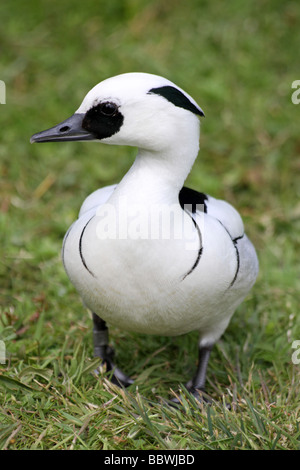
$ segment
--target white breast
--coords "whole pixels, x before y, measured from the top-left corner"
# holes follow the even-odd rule
[[[100,220],[97,214],[98,203],[107,201],[116,187],[112,186],[95,192],[87,198],[81,209],[79,219],[73,224],[64,241],[63,255],[65,267],[70,278],[88,307],[108,322],[126,330],[144,333],[170,335],[182,334],[196,329],[205,332],[204,336],[211,339],[219,336],[224,330],[237,305],[254,282],[257,271],[257,262],[254,249],[246,237],[238,242],[233,242],[233,237],[243,235],[243,227],[239,215],[229,204],[209,198],[207,206],[207,213],[198,213],[196,217],[198,232],[189,214],[184,216],[190,219],[190,224],[186,239],[175,240],[129,239],[100,239],[97,235]],[[202,244],[202,252],[196,268],[192,269],[199,255],[200,243]],[[222,214],[222,221],[212,215]]]

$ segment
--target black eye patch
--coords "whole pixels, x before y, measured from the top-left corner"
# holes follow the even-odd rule
[[[180,90],[171,86],[161,86],[163,87],[153,88],[149,90],[148,94],[157,94],[163,97],[175,105],[175,106],[183,108],[190,111],[199,116],[205,116],[202,110],[194,105]]]
[[[94,135],[98,139],[102,139],[110,137],[119,131],[122,125],[124,120],[124,116],[119,112],[118,107],[115,103],[109,102],[102,102],[87,111],[82,122],[82,128]]]

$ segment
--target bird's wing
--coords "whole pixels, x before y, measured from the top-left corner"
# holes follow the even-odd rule
[[[116,185],[112,185],[101,188],[95,191],[88,196],[84,201],[80,209],[79,213],[79,217],[93,209],[96,211],[97,207],[98,207],[106,202],[109,198],[113,192],[117,185],[115,184]]]

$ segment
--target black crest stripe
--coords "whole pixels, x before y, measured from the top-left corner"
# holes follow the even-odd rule
[[[163,97],[175,105],[175,106],[183,108],[190,111],[199,116],[204,116],[203,111],[192,103],[181,91],[174,87],[170,86],[161,86],[163,87],[153,88],[149,90],[148,94],[157,94]]]
[[[81,260],[84,266],[89,273],[94,277],[95,277],[94,273],[89,269],[87,265],[84,257],[82,251],[82,241],[84,233],[86,229],[86,228],[90,222],[94,217],[95,216],[91,217],[84,227],[81,233],[79,241],[79,252]]]

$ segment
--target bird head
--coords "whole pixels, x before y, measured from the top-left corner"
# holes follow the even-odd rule
[[[175,141],[184,129],[199,127],[199,121],[197,117],[204,116],[203,111],[189,95],[170,81],[160,76],[143,73],[126,73],[102,81],[88,92],[78,109],[72,116],[53,127],[33,135],[31,139],[31,143],[70,141],[100,141],[107,144],[128,145],[151,150],[159,150]]]

